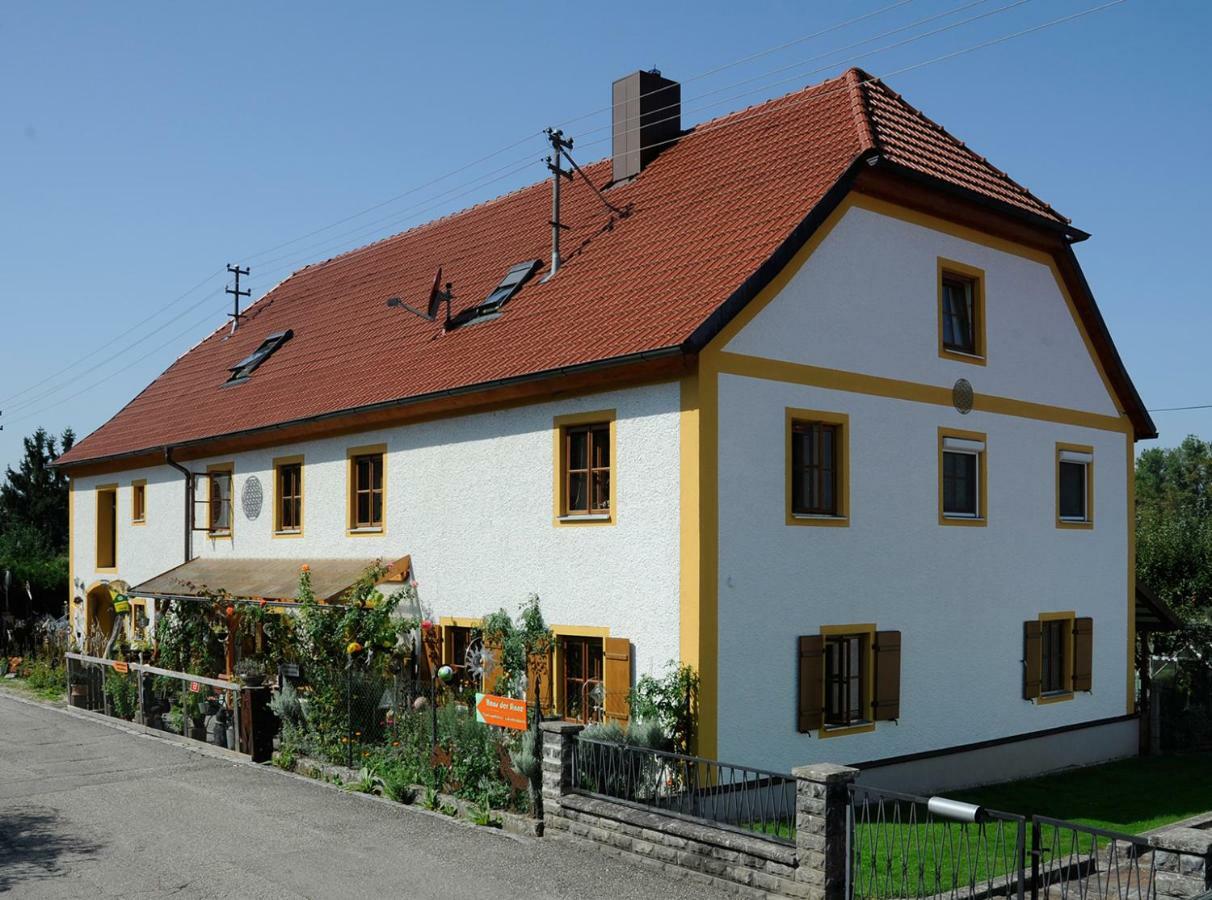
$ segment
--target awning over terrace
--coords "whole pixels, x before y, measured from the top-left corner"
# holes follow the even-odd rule
[[[1138,580],[1135,593],[1136,601],[1135,619],[1137,632],[1161,632],[1181,630],[1183,621],[1159,598]]]
[[[296,598],[302,566],[306,564],[310,571],[312,588],[317,599],[324,601],[337,601],[376,560],[363,558],[337,559],[292,559],[199,557],[130,588],[130,595],[157,598],[200,598],[222,592],[235,599],[263,599],[289,602]],[[409,578],[411,561],[408,555],[390,564],[383,582],[402,582]]]

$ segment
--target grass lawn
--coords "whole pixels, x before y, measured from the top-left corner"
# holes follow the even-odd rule
[[[1130,759],[1024,780],[953,793],[948,796],[997,810],[1026,815],[1037,814],[1121,832],[1138,833],[1187,818],[1212,809],[1212,753],[1205,752],[1170,756]]]

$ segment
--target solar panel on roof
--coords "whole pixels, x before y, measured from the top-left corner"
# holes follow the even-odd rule
[[[265,338],[254,352],[228,370],[232,373],[227,382],[244,381],[271,355],[284,343],[293,336],[293,330],[288,330],[272,334]]]

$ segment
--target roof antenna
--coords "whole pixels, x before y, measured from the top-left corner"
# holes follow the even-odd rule
[[[227,272],[234,276],[234,287],[226,287],[224,292],[233,295],[234,312],[227,315],[232,319],[231,334],[235,332],[241,319],[246,316],[240,310],[240,298],[250,296],[251,290],[240,290],[240,277],[250,275],[250,268],[226,264]]]
[[[560,201],[561,179],[572,179],[572,172],[562,168],[561,155],[566,149],[572,147],[572,139],[565,140],[562,130],[547,128],[545,131],[552,146],[553,155],[546,158],[547,167],[553,173],[552,196],[552,217],[550,222],[552,229],[552,254],[550,271],[542,281],[546,282],[555,276],[560,266],[560,231],[569,227],[560,223]]]
[[[442,269],[439,265],[430,292],[425,312],[404,302],[400,297],[391,297],[386,302],[388,307],[397,307],[428,321],[436,321],[438,311],[441,304],[445,302],[446,308],[445,327],[449,327],[451,318],[452,282],[445,282],[445,289],[441,289]]]

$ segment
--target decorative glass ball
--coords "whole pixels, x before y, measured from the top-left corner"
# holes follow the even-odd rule
[[[452,668],[448,665],[443,665],[438,670],[437,675],[440,680],[445,683],[449,683],[453,679],[454,673]]]

